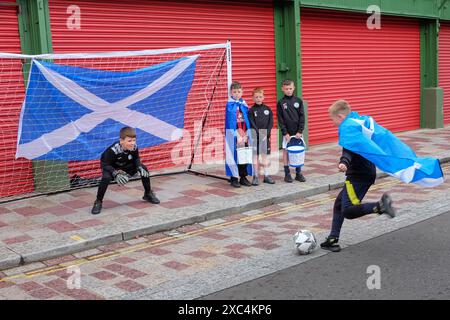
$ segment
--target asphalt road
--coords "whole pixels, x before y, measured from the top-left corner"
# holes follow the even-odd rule
[[[201,299],[245,300],[249,299],[298,300],[309,299],[333,300],[348,299],[374,299],[378,300],[405,299],[450,299],[450,212],[410,226],[346,248],[338,253],[330,253],[308,261],[298,265],[203,297]]]

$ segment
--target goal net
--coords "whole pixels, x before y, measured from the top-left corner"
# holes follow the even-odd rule
[[[231,78],[231,51],[229,43],[180,48],[121,52],[27,55],[0,53],[0,109],[2,113],[0,120],[0,202],[41,194],[97,185],[101,179],[100,155],[107,148],[119,140],[119,132],[122,127],[128,126],[136,129],[137,139],[141,160],[150,170],[152,175],[167,174],[192,171],[205,174],[212,168],[218,169],[223,163],[223,138],[225,110]]]

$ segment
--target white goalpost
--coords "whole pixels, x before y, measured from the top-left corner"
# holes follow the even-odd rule
[[[229,41],[225,43],[166,49],[93,53],[52,54],[30,55],[0,53],[0,110],[3,115],[0,119],[0,202],[37,195],[97,185],[101,177],[100,156],[105,149],[119,140],[119,130],[126,126],[135,128],[141,161],[149,167],[152,175],[188,172],[207,174],[214,168],[220,168],[224,160],[223,142],[225,110],[231,78],[231,45]]]

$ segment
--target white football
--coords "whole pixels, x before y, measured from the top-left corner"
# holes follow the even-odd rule
[[[314,250],[317,245],[317,241],[315,236],[311,231],[307,230],[300,230],[295,233],[295,234],[293,238],[295,245],[297,249],[300,254],[305,255],[310,253]]]

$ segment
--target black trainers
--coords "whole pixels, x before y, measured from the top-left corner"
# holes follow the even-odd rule
[[[258,176],[254,176],[252,181],[252,185],[254,186],[258,186],[259,184],[259,178]]]
[[[159,204],[160,202],[160,201],[155,195],[152,190],[148,194],[144,194],[143,198],[142,199],[149,202],[153,204]]]
[[[91,211],[92,212],[90,213],[95,215],[100,213],[102,209],[102,201],[98,200],[97,199],[94,203],[93,207]]]
[[[230,182],[231,186],[235,187],[236,188],[240,188],[241,186],[238,179],[234,177],[231,177]]]
[[[241,183],[239,184],[246,186],[250,186],[252,185],[245,176],[243,177],[241,177],[239,182]]]
[[[266,183],[271,184],[275,184],[275,181],[269,176],[265,176],[263,182]]]
[[[334,252],[338,252],[342,249],[341,248],[338,243],[338,240],[340,239],[333,237],[327,237],[325,241],[320,245],[322,249],[327,250]]]
[[[296,173],[295,180],[296,180],[300,182],[306,182],[306,180],[304,176],[303,177],[302,173]]]
[[[379,200],[379,204],[380,214],[386,213],[388,215],[392,218],[394,218],[396,215],[396,209],[392,207],[392,199],[388,193],[384,193],[382,196],[380,202]]]
[[[285,174],[284,181],[288,183],[292,183],[293,181],[291,174]]]

